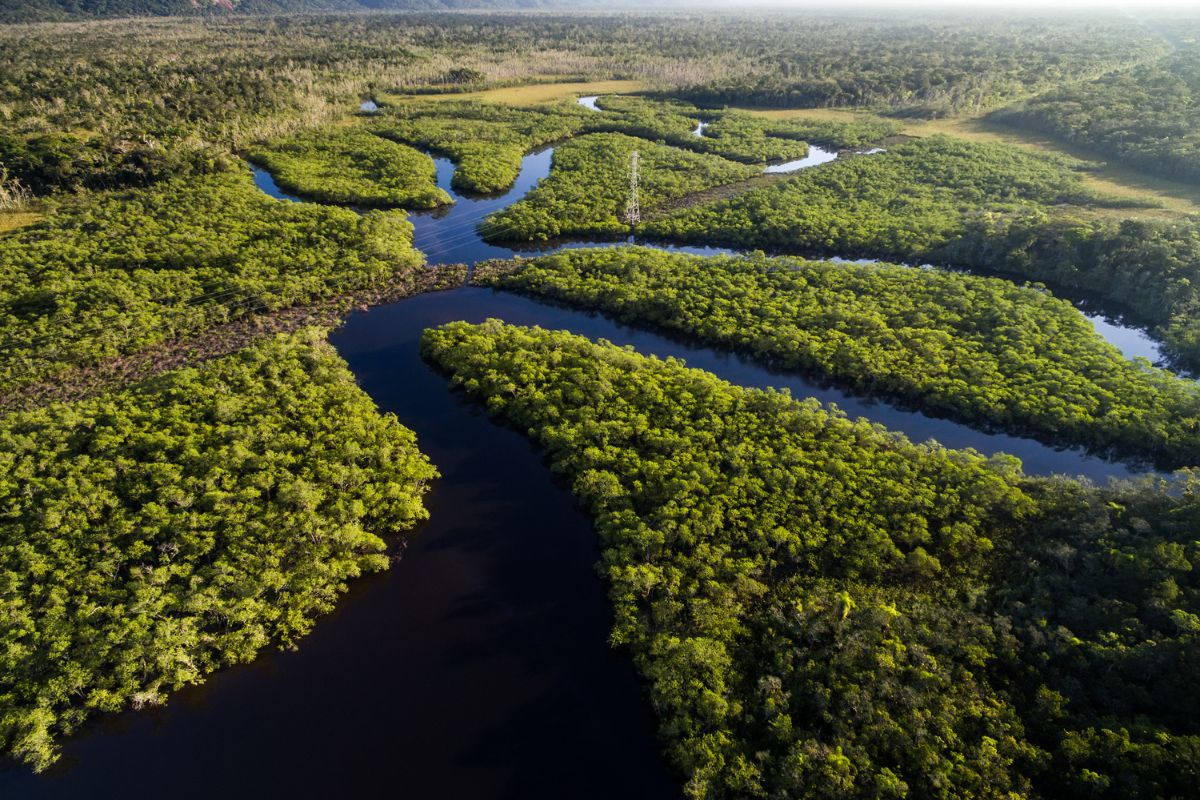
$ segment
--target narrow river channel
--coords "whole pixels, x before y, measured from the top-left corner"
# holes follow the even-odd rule
[[[1023,438],[988,433],[765,369],[739,357],[616,324],[608,319],[474,287],[414,297],[354,315],[330,338],[376,404],[416,431],[420,445],[442,472],[427,501],[432,519],[420,527],[387,573],[363,578],[293,653],[266,652],[252,664],[213,674],[205,685],[176,692],[165,707],[102,717],[65,742],[63,761],[39,777],[11,764],[0,772],[0,798],[61,798],[264,796],[503,798],[677,798],[678,784],[660,756],[652,715],[628,657],[606,646],[611,611],[593,566],[599,556],[591,524],[522,434],[493,423],[418,357],[421,330],[447,321],[499,318],[511,323],[562,329],[631,346],[646,354],[678,357],[739,385],[787,387],[797,396],[813,396],[922,441],[934,437],[945,445],[1020,456],[1029,472],[1083,474],[1099,480],[1130,474],[1130,468],[1073,450],[1057,449]],[[456,199],[453,208],[413,216],[418,246],[433,264],[512,256],[516,251],[482,242],[474,228],[483,217],[516,201],[549,172],[551,149],[527,156],[516,185],[501,197],[465,198],[450,188],[453,165],[438,158],[438,183]],[[1142,348],[1134,329],[1105,321],[1104,336],[1125,348]],[[268,174],[256,169],[255,178],[264,191],[286,200]],[[693,253],[731,252],[721,248],[671,247]]]

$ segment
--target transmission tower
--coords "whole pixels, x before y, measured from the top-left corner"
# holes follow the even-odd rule
[[[630,182],[629,195],[625,211],[625,220],[627,224],[635,225],[640,222],[639,190],[638,185],[638,170],[639,156],[638,151],[634,150],[631,155]]]

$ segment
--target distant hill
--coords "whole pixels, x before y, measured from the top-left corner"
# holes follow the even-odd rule
[[[319,12],[326,11],[368,11],[409,10],[424,11],[458,9],[508,9],[564,6],[581,4],[552,0],[0,0],[0,23],[6,23],[142,16],[182,16]]]

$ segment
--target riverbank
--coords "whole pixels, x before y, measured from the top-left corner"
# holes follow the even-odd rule
[[[332,328],[340,324],[350,312],[389,303],[421,293],[446,290],[461,287],[467,277],[467,266],[459,264],[434,266],[424,270],[397,275],[385,284],[337,296],[315,303],[250,314],[192,335],[161,343],[137,352],[30,384],[0,398],[0,412],[22,410],[53,402],[83,399],[111,389],[141,381],[165,371],[193,365],[243,349],[258,340],[280,333],[291,333],[306,327]]]

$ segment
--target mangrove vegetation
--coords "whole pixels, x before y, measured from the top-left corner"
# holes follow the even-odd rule
[[[705,343],[746,352],[769,365],[823,376],[868,394],[898,397],[936,414],[947,415],[986,427],[1033,433],[1045,439],[1156,460],[1168,467],[1200,464],[1200,386],[1144,363],[1128,362],[1075,308],[1043,291],[999,279],[881,264],[857,265],[778,258],[697,257],[642,248],[574,250],[521,262],[487,281],[495,286],[614,315],[623,321],[667,330]]]
[[[450,203],[450,197],[436,186],[435,165],[430,157],[411,148],[376,136],[360,128],[340,127],[308,132],[284,139],[270,141],[251,150],[249,158],[265,167],[280,186],[288,191],[322,203],[370,207],[378,206],[428,209]]]

